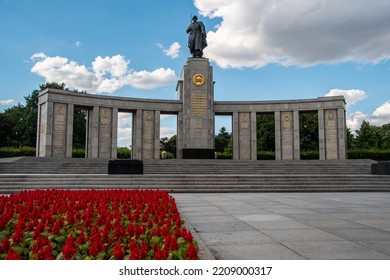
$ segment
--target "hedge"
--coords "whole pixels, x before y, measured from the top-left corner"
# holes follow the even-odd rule
[[[257,159],[260,160],[275,160],[275,152],[273,151],[261,151],[257,153]]]
[[[348,151],[348,159],[361,159],[384,160],[390,160],[390,150],[364,149],[352,149]],[[29,156],[36,156],[36,151],[35,147],[0,147],[0,158],[12,157]],[[275,152],[271,151],[262,151],[257,154],[257,160],[275,160]],[[131,158],[131,151],[129,148],[121,147],[117,149],[117,158],[122,159]],[[319,159],[319,151],[301,151],[301,159]],[[85,158],[85,149],[73,149],[72,157],[77,158]],[[217,159],[232,159],[232,154],[228,153],[217,153]],[[174,154],[167,153],[167,158],[174,158]]]
[[[368,149],[352,149],[348,151],[348,158],[351,159],[363,159],[382,160],[390,160],[390,149],[386,150]]]
[[[226,153],[219,152],[215,153],[217,154],[216,158],[219,159],[232,159],[232,154],[230,153]]]
[[[34,147],[0,147],[0,158],[12,157],[29,156],[35,156],[36,154],[36,148]]]

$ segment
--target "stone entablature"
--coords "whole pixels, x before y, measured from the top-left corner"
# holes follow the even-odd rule
[[[178,83],[177,89],[179,100],[163,100],[128,98],[76,93],[62,90],[46,89],[40,93],[38,105],[37,153],[38,157],[72,157],[73,126],[74,108],[79,107],[88,110],[86,154],[87,158],[116,158],[118,112],[132,112],[133,116],[132,154],[134,159],[160,159],[159,143],[160,139],[160,114],[176,114],[178,119],[177,130],[177,157],[183,159],[183,151],[188,152],[202,150],[212,151],[214,147],[214,125],[215,115],[232,115],[233,159],[242,160],[257,160],[256,115],[260,113],[273,113],[275,121],[275,151],[277,160],[300,160],[299,113],[305,111],[318,112],[319,143],[320,159],[346,159],[346,132],[345,101],[344,97],[321,97],[314,99],[275,101],[227,101],[214,101],[212,69],[207,59],[191,58],[184,67],[181,79]]]

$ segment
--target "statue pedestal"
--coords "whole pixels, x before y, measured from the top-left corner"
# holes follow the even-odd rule
[[[183,102],[183,112],[179,119],[179,130],[183,134],[178,138],[182,140],[178,144],[178,154],[179,158],[195,159],[207,159],[214,158],[214,144],[215,140],[214,123],[214,114],[213,110],[214,94],[212,68],[207,58],[189,58],[182,71],[182,76],[177,88],[180,100]]]

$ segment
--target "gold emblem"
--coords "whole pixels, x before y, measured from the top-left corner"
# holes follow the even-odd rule
[[[329,111],[327,115],[329,120],[333,120],[335,117],[335,116],[334,112],[331,111],[330,113]]]
[[[104,119],[108,119],[109,117],[109,115],[110,113],[108,109],[104,108],[102,111],[102,116]]]
[[[152,117],[152,114],[150,112],[146,112],[145,115],[145,120],[150,121],[151,121]]]
[[[283,114],[283,121],[287,122],[290,121],[291,116],[289,112],[288,114],[287,112]]]
[[[197,86],[202,86],[204,84],[205,80],[204,76],[201,74],[195,74],[192,79],[193,83]]]
[[[60,105],[57,105],[56,111],[57,115],[64,115],[65,109],[63,105],[59,104]]]

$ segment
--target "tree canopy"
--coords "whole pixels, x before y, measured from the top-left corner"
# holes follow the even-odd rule
[[[38,97],[40,92],[48,88],[56,89],[67,90],[65,83],[59,83],[55,82],[53,83],[44,83],[40,85],[38,89],[33,90],[30,95],[24,97],[26,102],[25,105],[20,104],[7,109],[2,113],[0,113],[0,146],[18,147],[25,146],[34,147],[36,146],[37,126],[38,104]],[[81,147],[85,147],[85,123],[86,111],[75,108],[74,129],[74,146],[78,148]],[[73,91],[77,92],[79,91],[75,90]]]

